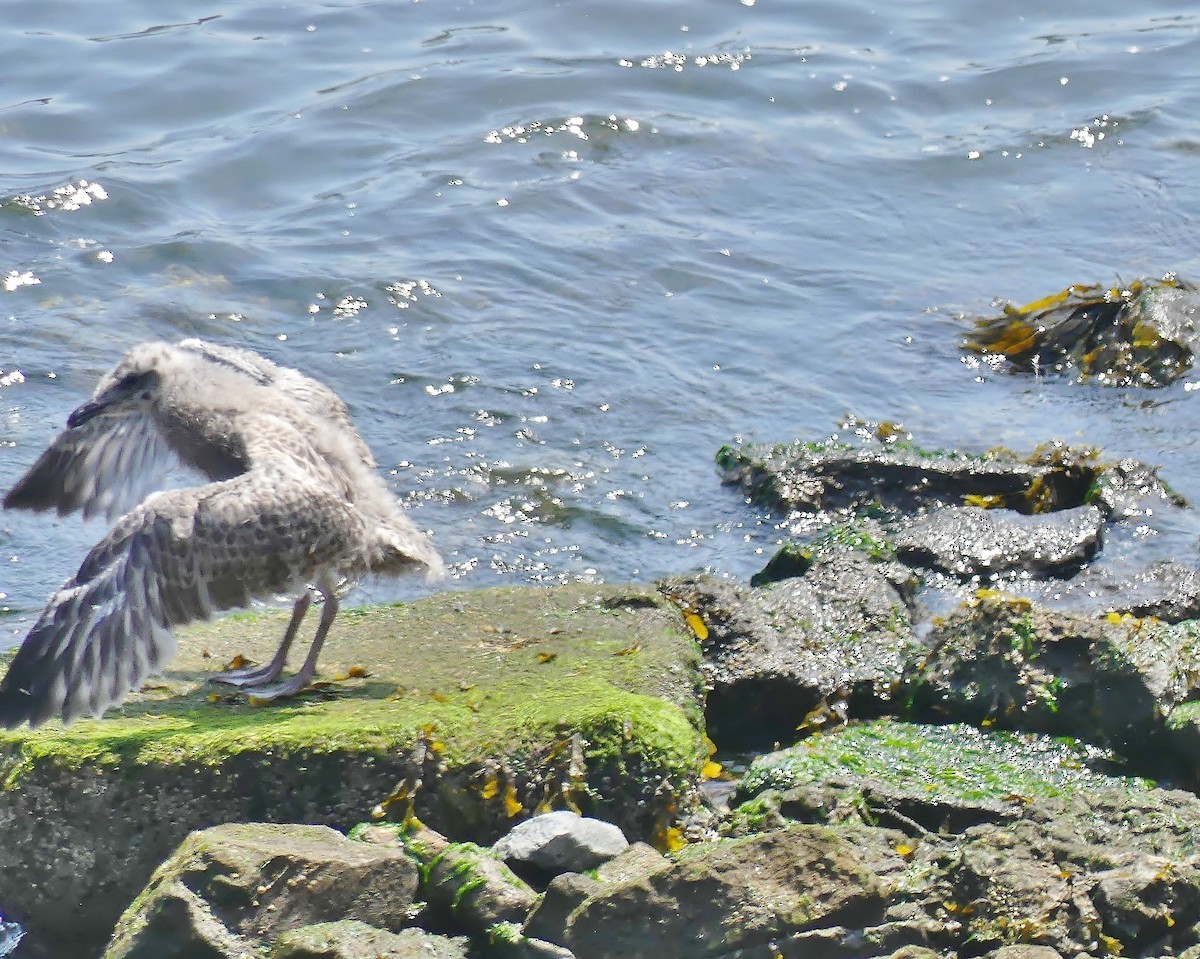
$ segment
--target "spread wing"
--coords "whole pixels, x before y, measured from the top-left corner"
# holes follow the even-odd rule
[[[161,484],[164,474],[175,458],[166,441],[149,416],[139,414],[122,417],[99,417],[60,433],[29,470],[5,496],[3,506],[37,511],[56,510],[60,516],[81,509],[86,518],[101,513],[111,518],[128,510]]]
[[[67,722],[84,715],[98,716],[170,660],[175,648],[172,627],[211,615],[215,611],[246,605],[252,597],[289,591],[361,541],[363,530],[339,490],[285,461],[284,467],[268,466],[222,482],[156,494],[126,515],[88,555],[76,575],[55,594],[23,643],[0,684],[0,727],[36,726],[57,715]]]

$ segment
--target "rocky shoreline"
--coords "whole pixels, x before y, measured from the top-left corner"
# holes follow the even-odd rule
[[[202,676],[276,632],[279,614],[235,616],[191,630],[169,675],[102,721],[0,734],[0,903],[20,904],[27,935],[16,956],[186,957],[617,956],[744,957],[1200,956],[1200,803],[1195,763],[1200,756],[1200,593],[1192,567],[1111,548],[1156,527],[1192,523],[1192,510],[1144,465],[1050,444],[1030,455],[923,451],[884,429],[858,443],[726,447],[717,458],[727,484],[777,516],[790,538],[750,584],[696,574],[649,585],[476,591],[351,612],[326,650],[327,682],[297,703],[261,708],[211,693]]]

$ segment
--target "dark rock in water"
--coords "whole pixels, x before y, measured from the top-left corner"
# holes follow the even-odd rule
[[[609,823],[579,815],[566,809],[539,815],[520,823],[493,844],[492,853],[502,860],[530,865],[551,874],[566,872],[580,872],[594,868],[622,852],[630,844],[619,828]]]
[[[353,919],[395,933],[410,924],[418,882],[417,864],[403,851],[355,842],[323,826],[250,824],[217,826],[191,835],[155,873],[149,885],[121,919],[105,959],[168,959],[202,955],[222,957],[255,954],[287,931],[317,922]]]
[[[986,733],[963,726],[929,727],[879,720],[813,737],[797,747],[756,761],[743,783],[742,795],[751,797],[731,815],[728,827],[743,835],[793,828],[813,814],[829,835],[855,843],[871,863],[885,898],[884,920],[870,928],[825,928],[824,942],[841,947],[822,954],[840,957],[883,955],[873,944],[885,935],[890,950],[910,945],[956,955],[1034,956],[1032,945],[1064,955],[1191,955],[1200,945],[1200,855],[1194,843],[1194,823],[1200,820],[1200,799],[1190,793],[1156,788],[1145,781],[1105,775],[1090,769],[1091,749],[1029,734]],[[802,791],[828,796],[824,806],[788,801],[782,797]],[[775,944],[784,956],[803,955],[796,941],[782,938]],[[903,860],[899,870],[885,858],[889,853]]]
[[[1166,758],[1181,749],[1189,750],[1190,726],[1173,732],[1163,719],[1195,695],[1200,678],[1200,622],[1168,624],[1117,615],[1094,619],[1049,610],[1026,599],[983,593],[934,626],[927,638],[931,652],[906,680],[911,703],[919,715],[1071,736],[1111,745],[1144,762],[1155,756]]]
[[[1076,286],[1022,307],[1006,306],[1002,316],[977,320],[975,331],[965,341],[965,346],[976,353],[1004,357],[1014,371],[1040,374],[1066,373],[1107,385],[1164,387],[1191,369],[1199,340],[1193,318],[1200,301],[1200,291],[1191,284],[1170,276],[1162,280],[1140,280],[1122,287]]]
[[[1130,458],[1124,458],[1113,462],[1105,462],[1097,472],[1094,484],[1089,491],[1088,500],[1103,509],[1109,520],[1119,520],[1134,517],[1141,517],[1168,509],[1186,508],[1188,504],[1184,497],[1170,488],[1157,474],[1157,469]]]
[[[1069,576],[1093,559],[1100,547],[1104,516],[1096,506],[1083,506],[1046,514],[1024,515],[1005,509],[986,509],[969,506],[939,508],[904,525],[891,537],[898,559],[906,564],[941,571],[960,578],[985,577],[1020,571],[1043,575]]]
[[[546,931],[547,937],[571,950],[578,959],[657,959],[722,956],[753,947],[758,955],[783,936],[816,928],[840,925],[873,926],[884,917],[884,884],[866,849],[819,826],[794,825],[766,834],[688,847],[674,859],[659,858],[612,880],[600,880],[595,890],[567,914],[560,928]],[[878,851],[898,873],[903,869],[903,860],[883,847]]]
[[[911,574],[894,561],[875,558],[858,549],[841,546],[819,550],[806,574],[754,589],[706,576],[675,579],[663,584],[664,592],[698,612],[706,628],[703,671],[710,689],[707,707],[710,736],[724,744],[753,739],[768,742],[794,738],[798,726],[821,724],[831,710],[843,714],[848,709],[879,713],[900,679],[913,642],[907,597],[911,590]]]
[[[716,457],[727,484],[739,486],[750,499],[769,508],[794,513],[876,510],[903,515],[938,506],[981,505],[1006,507],[1023,513],[1046,512],[1082,505],[1100,471],[1094,452],[1051,445],[1024,459],[1004,449],[977,455],[954,451],[927,451],[909,444],[851,446],[838,443],[796,443],[773,446],[750,444],[723,447]]]
[[[283,934],[271,954],[271,959],[468,959],[468,941],[462,937],[452,938],[432,934],[419,929],[406,929],[394,934],[353,920],[309,925]]]

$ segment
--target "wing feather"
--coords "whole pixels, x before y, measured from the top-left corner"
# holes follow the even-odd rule
[[[54,509],[60,516],[81,509],[86,518],[102,513],[111,519],[135,505],[160,484],[174,457],[166,440],[148,415],[131,415],[123,417],[97,417],[79,426],[62,431],[6,496],[3,502],[4,507],[43,511]]]
[[[273,595],[303,584],[320,569],[339,560],[363,535],[361,521],[336,490],[296,473],[255,470],[232,479],[196,488],[158,493],[121,519],[86,557],[77,575],[58,591],[31,630],[0,684],[0,728],[27,722],[34,727],[57,715],[67,722],[85,715],[98,716],[168,662],[176,648],[172,628],[224,609],[247,605],[253,596]]]

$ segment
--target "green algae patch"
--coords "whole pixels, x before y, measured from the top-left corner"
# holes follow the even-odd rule
[[[704,759],[702,684],[697,646],[679,611],[650,588],[577,585],[548,589],[502,589],[440,595],[420,602],[342,611],[321,658],[323,684],[288,702],[258,706],[204,679],[239,655],[262,661],[270,657],[289,617],[283,612],[240,614],[180,632],[178,655],[164,677],[100,720],[0,732],[0,848],[17,851],[0,871],[0,901],[33,902],[29,926],[35,933],[99,942],[156,865],[193,829],[237,821],[320,823],[345,829],[366,819],[417,817],[454,838],[490,842],[522,817],[550,808],[570,808],[617,823],[632,838],[650,838],[693,805]],[[64,904],[82,911],[79,927],[65,930],[52,913]]]
[[[1137,790],[1151,788],[1149,781],[1108,775],[1092,768],[1106,763],[1106,754],[1072,740],[1025,733],[989,732],[958,724],[939,726],[879,720],[812,736],[799,745],[755,759],[739,786],[739,795],[749,799],[769,789],[787,789],[800,784],[849,779],[894,791],[911,793],[929,803],[1007,801],[1055,797],[1081,789],[1121,787]],[[747,812],[756,815],[762,811],[752,806]]]

